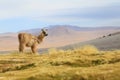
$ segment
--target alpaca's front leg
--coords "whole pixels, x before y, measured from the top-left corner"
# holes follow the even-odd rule
[[[31,49],[34,54],[37,53],[37,49],[36,45],[33,45],[31,48]]]

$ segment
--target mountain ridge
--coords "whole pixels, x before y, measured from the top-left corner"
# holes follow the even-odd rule
[[[49,26],[44,29],[48,29],[48,35],[44,40],[38,47],[39,48],[46,48],[59,47],[71,44],[75,44],[75,43],[87,41],[95,39],[103,36],[106,35],[116,32],[119,32],[120,31],[120,27],[102,27],[96,28],[98,27],[94,28],[88,27],[83,28],[83,26],[81,29],[81,27],[66,25],[55,25],[51,27],[52,26]],[[17,37],[18,33],[23,32],[30,33],[34,35],[36,35],[40,34],[41,28],[36,28],[38,29],[23,30],[16,33],[10,33],[0,34],[0,38],[1,42],[0,43],[0,51],[11,50],[18,50],[18,39]]]

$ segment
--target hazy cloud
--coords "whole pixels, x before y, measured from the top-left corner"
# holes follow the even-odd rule
[[[18,30],[24,28],[31,28],[48,25],[61,24],[68,24],[82,26],[97,26],[108,25],[112,25],[119,26],[120,24],[120,8],[119,10],[120,5],[120,1],[118,0],[0,0],[0,26],[4,26],[3,27],[4,30],[0,29],[3,31],[5,31],[7,27],[15,27],[15,28],[13,29]],[[15,26],[20,26],[18,27]]]
[[[36,16],[34,17],[41,16],[45,16],[53,14],[60,10],[65,9],[78,8],[79,10],[83,10],[84,8],[88,9],[87,8],[89,9],[89,7],[98,7],[103,6],[101,7],[112,5],[110,4],[114,4],[119,3],[120,5],[120,1],[118,0],[58,0],[60,1],[56,0],[0,0],[0,19],[8,18],[19,17],[23,16],[28,17],[32,17]]]
[[[53,17],[61,17],[66,18],[64,17],[78,18],[83,18],[87,19],[85,18],[90,19],[107,19],[120,18],[120,8],[119,10],[120,5],[111,5],[107,6],[103,7],[104,6],[100,7],[93,7],[81,9],[77,8],[71,9],[61,11],[57,11],[59,12],[55,14],[57,15],[53,15]]]

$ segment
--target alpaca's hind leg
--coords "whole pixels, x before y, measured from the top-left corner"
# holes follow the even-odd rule
[[[24,49],[24,45],[22,44],[20,44],[19,47],[19,52],[22,52],[23,54]]]

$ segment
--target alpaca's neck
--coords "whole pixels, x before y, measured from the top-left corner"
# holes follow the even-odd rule
[[[37,37],[40,44],[41,41],[42,42],[45,36],[42,34],[41,34]]]

